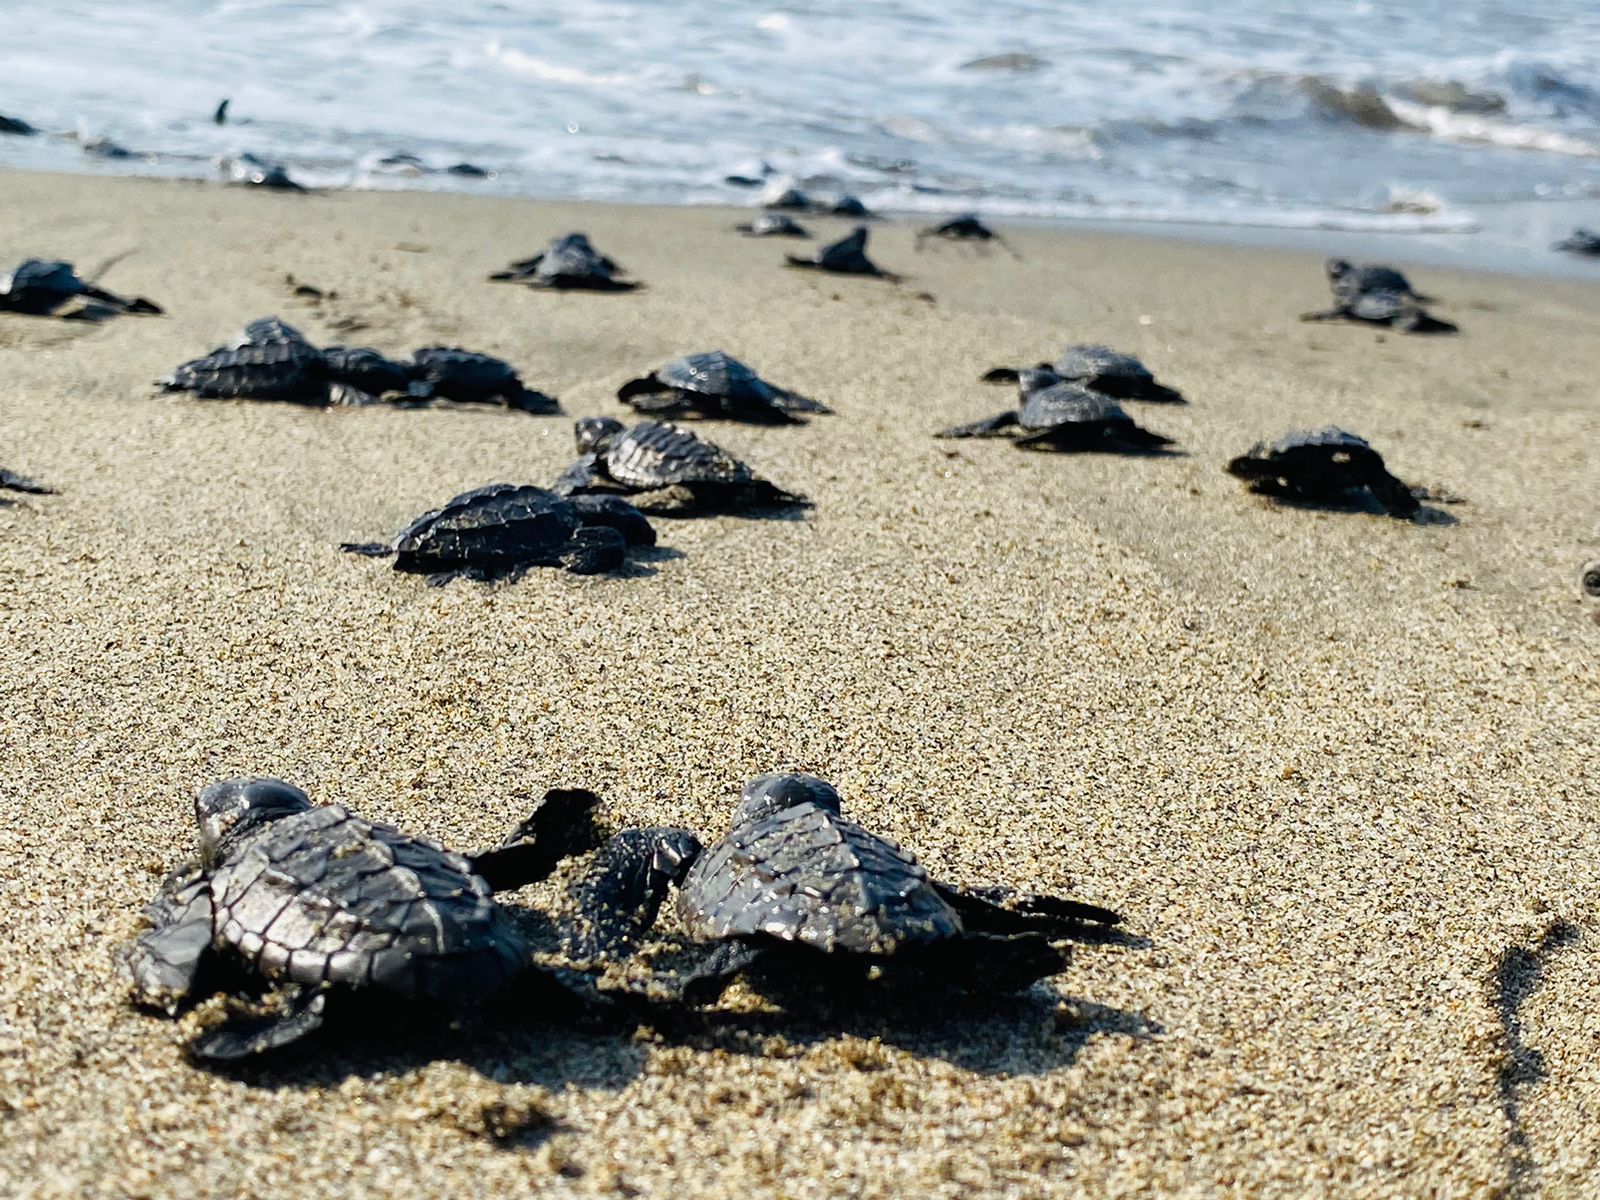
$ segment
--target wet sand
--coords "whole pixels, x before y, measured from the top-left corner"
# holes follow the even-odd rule
[[[164,303],[170,315],[91,327],[0,315],[0,464],[60,489],[0,510],[0,1195],[34,1197],[575,1195],[816,1196],[1581,1196],[1600,1190],[1596,646],[1577,570],[1600,550],[1595,503],[1600,287],[1429,270],[1413,278],[1465,332],[1431,340],[1294,320],[1325,302],[1319,255],[1020,229],[1021,260],[945,244],[914,253],[908,225],[875,226],[871,252],[904,286],[779,270],[788,243],[734,237],[732,214],[405,195],[270,196],[197,184],[0,174],[0,251],[116,263],[103,284]],[[496,841],[546,786],[594,787],[617,824],[674,823],[716,834],[743,779],[788,766],[835,780],[852,815],[914,848],[940,877],[1070,893],[1126,913],[1127,944],[1081,947],[1067,972],[1017,999],[776,1017],[745,987],[698,1026],[632,1034],[535,1019],[430,1030],[383,1026],[293,1062],[227,1077],[187,1065],[180,1026],[130,1010],[115,962],[163,872],[193,852],[192,794],[226,774],[267,773],[464,850]],[[336,546],[385,536],[455,492],[493,480],[546,483],[573,457],[569,419],[477,412],[321,411],[155,395],[149,381],[273,311],[314,336],[397,352],[441,342],[501,353],[574,415],[618,414],[617,384],[682,352],[720,347],[838,410],[801,428],[700,427],[817,508],[800,520],[658,521],[664,551],[621,579],[536,570],[514,586],[429,586]],[[1192,404],[1129,408],[1179,445],[1172,458],[1036,454],[928,434],[1008,406],[977,374],[1081,339],[1137,352]],[[1256,439],[1323,422],[1364,433],[1401,477],[1443,496],[1421,522],[1270,506],[1220,469]],[[485,283],[484,274],[577,227],[649,285],[633,295],[556,295]],[[559,880],[510,900],[547,911],[561,900]],[[338,297],[295,298],[286,274]],[[485,1128],[526,1126],[501,1146]]]

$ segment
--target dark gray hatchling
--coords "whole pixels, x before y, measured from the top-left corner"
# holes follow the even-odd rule
[[[1375,264],[1357,265],[1341,258],[1331,258],[1324,264],[1330,288],[1336,297],[1347,297],[1363,292],[1391,292],[1400,294],[1420,303],[1431,303],[1434,298],[1417,292],[1403,273],[1391,267]]]
[[[409,367],[411,379],[407,394],[413,400],[442,399],[459,403],[503,405],[508,408],[537,415],[549,415],[559,412],[559,402],[554,398],[525,386],[514,367],[497,357],[454,347],[425,347],[414,352]]]
[[[783,213],[777,212],[762,213],[747,223],[741,223],[734,226],[735,230],[747,236],[756,237],[775,237],[808,238],[812,235],[795,220]]]
[[[1578,226],[1567,237],[1553,244],[1552,248],[1585,257],[1600,257],[1600,234]]]
[[[1303,314],[1302,321],[1325,321],[1340,320],[1383,326],[1410,333],[1426,334],[1458,332],[1458,326],[1430,315],[1422,306],[1429,298],[1416,293],[1404,275],[1394,269],[1382,266],[1355,266],[1342,259],[1330,259],[1326,268],[1335,303],[1331,309]]]
[[[1225,469],[1231,474],[1249,482],[1253,493],[1316,505],[1348,507],[1370,496],[1391,515],[1409,518],[1419,513],[1420,504],[1412,489],[1388,472],[1381,455],[1363,438],[1332,426],[1292,431],[1273,441],[1258,443],[1245,454],[1231,460]]]
[[[761,423],[803,423],[800,413],[827,413],[832,411],[815,400],[766,382],[752,369],[721,350],[681,357],[645,376],[628,381],[617,391],[617,398],[639,412],[657,416],[690,416],[717,417]]]
[[[363,1000],[404,1009],[420,1003],[447,1011],[491,997],[515,981],[556,993],[562,986],[532,965],[530,949],[492,895],[548,877],[562,858],[597,841],[590,816],[598,798],[586,791],[551,791],[501,847],[473,857],[452,853],[435,842],[366,820],[337,804],[314,806],[303,791],[275,778],[242,778],[211,785],[196,800],[200,858],[170,875],[146,911],[147,925],[124,959],[136,1005],[172,1016],[232,978],[265,998],[247,1006],[236,996],[225,1020],[202,1033],[186,1047],[196,1060],[225,1061],[249,1058],[289,1045],[318,1030],[337,1008]]]
[[[247,341],[233,347],[223,348],[179,365],[171,374],[158,381],[158,386],[168,392],[188,392],[202,399],[245,399],[322,406],[343,403],[373,402],[370,395],[355,396],[337,389],[329,376],[323,354],[308,342],[282,339],[265,341]]]
[[[1013,258],[1021,258],[1007,241],[982,221],[976,213],[965,213],[947,219],[934,225],[923,228],[916,234],[914,246],[919,250],[928,239],[985,244],[992,243],[1002,246]]]
[[[463,577],[482,581],[514,579],[535,566],[561,567],[575,574],[596,574],[621,569],[629,547],[654,545],[656,536],[644,515],[619,497],[566,498],[539,487],[498,483],[467,491],[415,519],[389,543],[345,543],[341,550],[371,557],[393,557],[394,570],[422,574],[435,586]]]
[[[618,278],[622,271],[615,262],[597,251],[584,234],[575,232],[553,240],[546,249],[530,258],[512,263],[507,269],[489,275],[490,280],[525,283],[533,286],[561,290],[627,291],[638,287],[638,283]]]
[[[1156,381],[1152,371],[1136,357],[1099,344],[1075,344],[1065,347],[1055,362],[1038,364],[1030,378],[1035,386],[1046,386],[1055,380],[1064,380],[1116,398],[1161,403],[1186,403],[1181,393]],[[1020,382],[1021,372],[1013,368],[995,367],[981,377],[985,383]]]
[[[576,888],[585,922],[573,925],[572,950],[578,960],[621,956],[634,949],[653,924],[671,885],[678,884],[677,912],[686,933],[706,951],[695,966],[677,981],[678,993],[690,1003],[712,1003],[735,977],[749,973],[775,983],[903,982],[998,994],[1022,989],[1063,969],[1068,952],[1056,943],[1067,937],[1101,937],[1121,919],[1110,909],[1052,897],[1024,896],[1004,888],[961,888],[934,881],[911,853],[842,816],[838,791],[816,776],[788,773],[761,776],[746,785],[727,835],[706,849],[686,830],[665,828],[624,831],[611,839]]]
[[[36,316],[59,316],[65,319],[93,321],[120,314],[159,315],[164,311],[151,301],[141,298],[125,298],[81,279],[72,264],[65,261],[27,259],[0,278],[0,312],[12,312]]]
[[[881,269],[868,258],[865,251],[869,234],[867,227],[859,225],[851,234],[818,250],[809,257],[786,255],[786,264],[794,268],[819,270],[831,273],[868,276],[897,281],[902,277]]]
[[[1020,406],[980,421],[947,429],[935,435],[942,438],[1010,437],[1018,448],[1072,451],[1099,451],[1123,453],[1155,453],[1174,443],[1171,438],[1143,429],[1110,397],[1076,383],[1060,381],[1048,368],[1022,370],[1019,374]]]
[[[38,483],[31,479],[0,467],[0,490],[5,490],[28,494],[38,494],[43,495],[54,494],[54,489]]]
[[[791,507],[811,507],[806,497],[787,492],[756,476],[750,467],[716,445],[670,423],[645,420],[630,428],[611,418],[594,417],[576,421],[575,436],[580,456],[552,486],[557,493],[575,497],[585,494],[621,493],[646,514],[674,517]]]

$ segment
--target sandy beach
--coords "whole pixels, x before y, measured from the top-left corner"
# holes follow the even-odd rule
[[[946,244],[914,252],[909,222],[876,225],[870,253],[904,285],[780,270],[788,244],[735,237],[731,211],[629,208],[416,194],[268,195],[195,183],[0,174],[0,262],[33,255],[111,266],[102,283],[164,304],[169,315],[88,326],[0,314],[0,464],[60,489],[0,508],[0,1191],[10,1197],[459,1196],[1572,1196],[1600,1191],[1596,627],[1576,583],[1581,562],[1600,555],[1595,503],[1600,286],[1427,269],[1413,276],[1463,334],[1431,339],[1295,320],[1327,300],[1319,253],[1007,228],[1021,259]],[[183,1058],[183,1027],[130,1009],[116,961],[165,871],[193,854],[192,796],[225,775],[265,773],[462,850],[492,844],[547,786],[593,787],[615,825],[680,824],[716,836],[744,779],[791,766],[835,781],[852,816],[914,849],[940,878],[1068,893],[1124,912],[1128,944],[1080,947],[1066,973],[1016,999],[819,1019],[773,1016],[743,987],[696,1033],[486,1022],[330,1046],[291,1067],[211,1074]],[[624,414],[618,384],[681,353],[718,347],[838,410],[801,428],[696,427],[817,506],[801,520],[658,521],[664,551],[622,578],[534,571],[515,585],[432,587],[337,547],[384,537],[454,493],[493,480],[547,483],[572,459],[571,417]],[[307,409],[156,394],[150,381],[272,312],[313,336],[398,353],[443,342],[504,355],[568,414]],[[1182,452],[1169,458],[1021,453],[1000,441],[934,441],[932,431],[1008,407],[1010,392],[975,382],[988,366],[1047,358],[1067,341],[1107,342],[1139,355],[1192,404],[1129,407]],[[1366,435],[1398,476],[1439,496],[1421,521],[1271,506],[1220,469],[1257,439],[1328,422]],[[577,228],[649,286],[627,295],[551,294],[484,282],[487,272]],[[482,1134],[504,1109],[545,1114],[508,1146]],[[547,910],[562,899],[559,879],[507,902]]]

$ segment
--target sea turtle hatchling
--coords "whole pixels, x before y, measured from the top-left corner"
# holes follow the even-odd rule
[[[0,310],[36,316],[61,315],[63,319],[98,320],[118,314],[161,315],[164,311],[151,301],[141,298],[125,298],[83,280],[69,261],[28,259],[0,277]],[[79,305],[64,314],[62,310],[75,304]]]
[[[719,447],[671,423],[643,421],[629,428],[613,418],[593,417],[576,421],[575,436],[580,456],[551,487],[561,495],[620,493],[646,514],[665,516],[686,516],[788,507],[811,507],[806,497],[787,492],[756,476],[750,467]]]
[[[746,236],[755,237],[775,237],[808,238],[812,235],[794,219],[781,212],[770,212],[758,215],[749,222],[735,225],[734,229]]]
[[[576,232],[554,239],[544,250],[530,258],[512,263],[507,269],[489,275],[490,280],[526,283],[533,286],[563,290],[627,291],[638,287],[638,283],[617,278],[623,272],[615,262],[597,251],[584,233]]]
[[[535,566],[560,566],[575,574],[596,574],[621,568],[629,546],[654,545],[655,533],[642,513],[616,496],[567,499],[540,487],[497,483],[467,491],[415,519],[389,543],[345,543],[341,550],[371,557],[393,557],[395,570],[427,575],[429,583],[440,585],[460,576],[482,581],[513,579]]]
[[[1292,431],[1270,442],[1261,442],[1227,464],[1227,472],[1249,482],[1252,492],[1274,497],[1320,505],[1347,506],[1369,494],[1391,515],[1407,518],[1417,515],[1421,506],[1412,489],[1388,472],[1381,455],[1363,438],[1332,426]]]
[[[1336,298],[1345,298],[1363,292],[1393,292],[1420,303],[1432,303],[1433,297],[1416,292],[1404,274],[1394,268],[1378,264],[1358,265],[1341,258],[1330,258],[1325,264],[1329,285]]]
[[[460,403],[501,404],[508,408],[538,415],[548,415],[559,411],[559,402],[554,398],[525,386],[513,366],[496,357],[455,347],[425,347],[415,351],[407,368],[412,379],[406,395],[415,400],[443,399]]]
[[[749,972],[778,983],[820,981],[832,986],[871,981],[942,985],[983,993],[1015,992],[1063,969],[1068,952],[1056,943],[1068,937],[1105,938],[1121,917],[1107,908],[1053,897],[1025,896],[1004,888],[962,888],[935,881],[910,852],[843,816],[838,791],[816,776],[790,773],[764,775],[745,785],[728,834],[706,849],[686,830],[666,828],[627,830],[612,837],[575,888],[585,921],[572,927],[570,944],[575,959],[594,960],[627,954],[649,930],[672,884],[678,884],[677,912],[685,931],[707,954],[677,981],[679,996],[691,1003],[712,1003],[735,977]]]
[[[992,242],[1001,246],[1015,258],[1021,258],[1007,241],[982,221],[976,213],[963,213],[949,218],[934,225],[923,228],[916,235],[914,244],[919,251],[928,239],[936,238],[944,240],[983,243]]]
[[[1552,248],[1581,256],[1592,257],[1600,257],[1600,234],[1578,226],[1567,237],[1553,244]]]
[[[28,494],[38,494],[43,495],[54,494],[54,489],[38,483],[33,480],[0,467],[0,490],[5,490]]]
[[[533,964],[528,946],[492,894],[547,878],[562,858],[598,841],[590,818],[598,797],[583,790],[552,790],[501,847],[473,857],[452,853],[435,842],[363,819],[337,803],[315,807],[304,792],[278,779],[240,777],[203,789],[195,803],[199,860],[171,873],[146,911],[147,924],[124,958],[135,1005],[172,1016],[216,988],[227,972],[266,996],[251,1009],[235,996],[225,1020],[206,1029],[186,1047],[196,1060],[224,1061],[250,1058],[294,1043],[321,1027],[334,1010],[360,1000],[409,1008],[420,1002],[450,1012],[501,991],[515,980],[558,996],[565,987]]]
[[[935,435],[942,438],[1012,437],[1018,447],[1078,451],[1089,450],[1128,453],[1154,453],[1173,443],[1173,439],[1141,428],[1111,397],[1072,382],[1059,381],[1049,369],[1025,369],[1019,372],[1020,406],[975,423],[949,428]]]
[[[720,350],[681,357],[644,376],[622,384],[616,398],[639,412],[657,416],[697,415],[767,423],[801,423],[798,413],[827,413],[832,410],[809,398],[768,383],[742,362]]]
[[[819,270],[834,273],[869,276],[896,282],[902,277],[878,268],[865,254],[869,231],[866,226],[858,226],[847,236],[818,250],[809,257],[786,255],[786,264],[794,268]]]
[[[1100,344],[1076,344],[1065,347],[1055,362],[1037,364],[1034,380],[1042,384],[1046,373],[1116,398],[1161,403],[1186,403],[1181,392],[1157,382],[1151,370],[1135,357]],[[981,377],[984,382],[1017,382],[1021,376],[1017,368],[995,367]]]

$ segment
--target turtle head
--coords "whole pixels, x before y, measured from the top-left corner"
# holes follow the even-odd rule
[[[838,793],[832,785],[813,775],[802,773],[773,773],[760,776],[746,784],[733,819],[734,827],[741,827],[772,816],[786,809],[809,802],[836,814],[840,813],[841,801]]]
[[[575,422],[574,430],[577,447],[580,454],[603,453],[626,428],[623,423],[613,418],[605,417],[586,417]]]
[[[1061,381],[1061,377],[1051,366],[1045,366],[1021,369],[1016,372],[1019,391],[1025,395],[1042,390]]]
[[[1341,258],[1329,258],[1325,264],[1325,270],[1330,280],[1336,281],[1351,273],[1353,268],[1350,262]]]
[[[229,843],[273,820],[308,810],[312,807],[309,797],[299,789],[275,778],[251,777],[226,780],[209,786],[200,793],[196,801],[196,812],[202,861],[208,867],[216,864]]]

